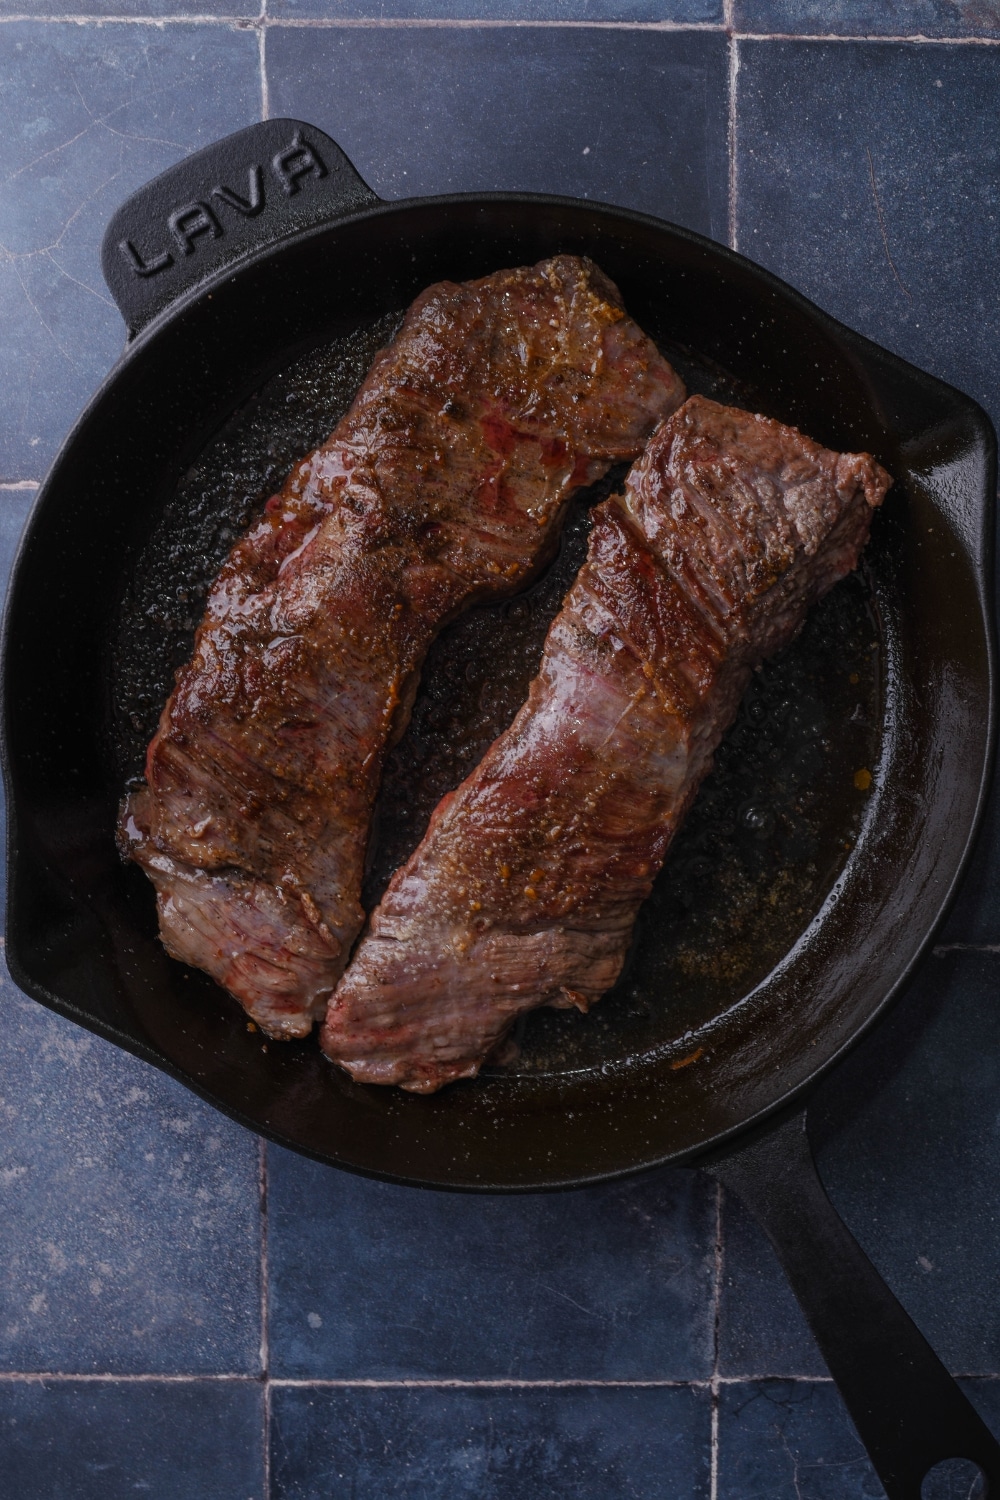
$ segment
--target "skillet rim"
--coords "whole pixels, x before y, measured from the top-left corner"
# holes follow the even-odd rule
[[[12,979],[30,997],[164,1071],[247,1129],[325,1164],[380,1180],[458,1192],[528,1192],[564,1190],[694,1161],[795,1104],[866,1035],[897,999],[923,960],[967,870],[982,823],[991,787],[997,735],[996,714],[997,691],[996,630],[988,584],[993,572],[994,512],[989,502],[996,465],[996,438],[988,415],[972,397],[912,364],[837,320],[784,281],[739,252],[684,227],[635,210],[560,195],[498,192],[442,195],[391,201],[375,200],[370,206],[313,224],[253,250],[182,293],[132,337],[67,434],[36,495],[17,548],[4,604],[0,650],[2,681],[7,682],[11,624],[26,553],[52,485],[71,457],[82,433],[118,383],[172,322],[214,291],[289,249],[348,224],[397,215],[408,210],[512,204],[571,209],[614,222],[632,223],[681,240],[730,268],[748,272],[761,286],[848,348],[868,374],[874,361],[962,407],[982,455],[983,503],[977,498],[975,527],[969,526],[970,559],[975,574],[979,637],[985,649],[986,731],[976,803],[952,877],[937,901],[937,911],[900,974],[845,1041],[780,1097],[696,1146],[613,1170],[541,1183],[454,1182],[394,1175],[329,1157],[224,1103],[161,1052],[64,1000],[30,976],[19,958],[14,894],[19,876],[18,810],[9,743],[10,701],[5,693],[0,754],[7,800],[7,957]]]

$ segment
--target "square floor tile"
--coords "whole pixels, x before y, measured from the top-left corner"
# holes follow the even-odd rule
[[[534,1496],[562,1500],[661,1500],[666,1493],[678,1500],[708,1500],[710,1481],[710,1408],[708,1391],[687,1388],[512,1390],[374,1390],[277,1387],[273,1393],[272,1480],[274,1500],[522,1500]]]
[[[996,47],[836,43],[740,43],[736,182],[739,250],[775,271],[844,322],[974,396],[997,420],[1000,415],[1000,312],[993,269],[1000,251],[1000,143],[995,109],[1000,80],[1000,51]]]
[[[821,1176],[843,1218],[946,1364],[959,1374],[1000,1374],[1000,1301],[992,1292],[1000,1283],[1000,1119],[995,1102],[1000,1095],[1000,956],[962,954],[926,960],[918,978],[890,1015],[821,1086],[811,1107],[812,1134]],[[727,1199],[724,1215],[724,1271],[719,1330],[721,1370],[726,1375],[791,1375],[822,1372],[823,1364],[764,1237]]]
[[[1000,1092],[1000,955],[957,954],[925,960],[918,979],[884,1023],[820,1088],[812,1108],[817,1159],[829,1194],[864,1247],[949,1368],[962,1374],[1000,1374],[1000,1299],[992,1293],[1000,1283],[1000,1116],[996,1107]]]
[[[261,107],[257,36],[225,25],[46,24],[27,21],[0,25],[0,104],[6,124],[0,135],[0,371],[0,481],[42,478],[58,445],[124,344],[124,325],[104,285],[99,264],[100,243],[110,214],[129,193],[190,151],[255,120]]]
[[[138,1494],[158,1500],[264,1500],[262,1387],[250,1381],[148,1382],[0,1381],[0,1491],[19,1500],[133,1500]]]
[[[718,1329],[719,1369],[724,1376],[815,1376],[826,1377],[828,1370],[774,1252],[762,1230],[734,1194],[724,1194],[722,1212],[722,1238],[723,1250]]]
[[[734,0],[734,23],[737,29],[759,33],[864,36],[1000,37],[1000,4],[995,0]]]
[[[766,1381],[722,1387],[719,1420],[718,1500],[884,1500],[884,1492],[836,1388],[830,1383]],[[996,1433],[1000,1433],[1000,1388],[995,1381],[963,1382],[967,1394]],[[925,1492],[926,1500],[971,1500],[969,1487],[952,1487],[938,1475]]]
[[[765,1381],[722,1387],[719,1420],[718,1500],[883,1500],[884,1494],[840,1397],[832,1383]]]
[[[578,1192],[521,1196],[460,1195],[380,1184],[342,1174],[279,1149],[269,1148],[269,1319],[272,1373],[303,1378],[394,1378],[669,1379],[706,1378],[711,1372],[716,1190],[692,1172],[670,1172]]]
[[[728,180],[726,154],[728,69],[725,37],[719,34],[575,29],[463,28],[288,29],[277,25],[267,32],[267,65],[271,112],[309,120],[339,142],[371,186],[385,198],[480,190],[525,190],[587,197],[648,211],[723,239],[726,233]]]
[[[0,1370],[121,1373],[255,1373],[260,1363],[259,1147],[257,1140],[163,1075],[21,995],[7,978],[0,992]]]

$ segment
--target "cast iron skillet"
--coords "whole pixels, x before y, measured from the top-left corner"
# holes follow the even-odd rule
[[[926,947],[962,871],[981,807],[991,763],[994,675],[990,598],[995,437],[975,403],[842,327],[765,271],[700,236],[636,213],[559,198],[498,193],[382,204],[328,137],[294,121],[268,121],[193,156],[136,194],[114,217],[104,244],[104,273],[129,326],[129,347],[70,435],[38,498],[16,564],[5,616],[5,780],[9,799],[7,957],[15,982],[41,1002],[157,1065],[256,1132],[335,1165],[395,1181],[461,1190],[510,1191],[573,1187],[664,1164],[698,1162],[748,1201],[773,1241],[889,1495],[914,1499],[930,1466],[958,1455],[976,1461],[1000,1494],[1000,1449],[830,1207],[811,1162],[802,1103],[810,1086],[866,1029],[894,998]],[[242,402],[321,343],[345,353],[429,283],[534,261],[557,250],[590,254],[618,284],[636,320],[696,371],[833,447],[871,450],[897,478],[869,546],[863,604],[875,660],[872,786],[859,801],[844,765],[844,819],[853,821],[818,899],[802,909],[785,951],[741,988],[722,985],[682,1027],[685,989],[655,994],[641,962],[625,1002],[604,1001],[607,1020],[525,1049],[524,1061],[428,1098],[352,1084],[309,1044],[261,1044],[215,986],[167,958],[156,938],[151,887],[116,857],[112,827],[126,769],[120,725],[136,707],[128,653],[156,652],[138,626],[123,633],[123,610],[180,482]],[[176,559],[175,593],[187,587],[182,526],[163,556]],[[641,939],[653,954],[677,921],[662,913]],[[839,724],[824,731],[836,752]]]

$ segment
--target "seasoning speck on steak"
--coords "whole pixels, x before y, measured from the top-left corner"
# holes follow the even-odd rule
[[[372,807],[387,746],[405,727],[425,650],[443,624],[471,604],[511,593],[524,585],[551,552],[571,492],[639,453],[658,421],[684,400],[682,382],[622,307],[617,289],[591,261],[561,255],[531,268],[506,270],[466,284],[440,283],[417,297],[393,343],[377,357],[349,411],[326,442],[301,462],[255,526],[234,547],[212,589],[189,663],[181,671],[147,755],[145,787],[127,798],[118,830],[123,851],[144,868],[156,887],[161,938],[171,955],[204,969],[235,996],[264,1031],[277,1037],[307,1035],[339,978],[363,919],[359,898]]]
[[[587,559],[548,633],[541,666],[524,707],[467,780],[437,806],[422,844],[394,876],[329,1006],[321,1038],[324,1051],[358,1080],[428,1093],[457,1078],[473,1076],[518,1014],[542,1005],[587,1009],[616,982],[629,944],[635,918],[743,694],[753,667],[796,635],[811,604],[854,568],[891,477],[867,454],[839,454],[776,422],[694,396],[658,430],[624,490],[596,509]]]

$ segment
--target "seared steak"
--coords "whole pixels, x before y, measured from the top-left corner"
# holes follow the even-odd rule
[[[182,669],[147,754],[147,786],[127,799],[121,819],[121,846],[148,872],[157,890],[161,938],[172,955],[204,969],[235,995],[264,1030],[275,1036],[306,1035],[337,982],[363,918],[359,896],[371,811],[386,747],[405,726],[425,651],[441,625],[468,605],[521,588],[550,553],[570,493],[641,450],[658,420],[684,400],[681,381],[622,307],[618,291],[591,262],[564,255],[530,268],[506,270],[471,283],[431,286],[412,305],[397,337],[376,359],[352,406],[326,443],[301,462],[255,526],[236,544],[213,587],[189,664]]]
[[[890,478],[868,454],[836,454],[780,423],[694,397],[660,427],[624,489],[596,510],[587,559],[548,634],[542,664],[523,709],[465,782],[437,806],[423,842],[391,882],[329,1007],[321,1039],[324,1050],[357,1080],[429,1092],[456,1078],[471,1077],[518,1014],[541,1005],[588,1009],[619,977],[636,915],[740,701],[753,667],[796,635],[811,604],[855,566]]]

